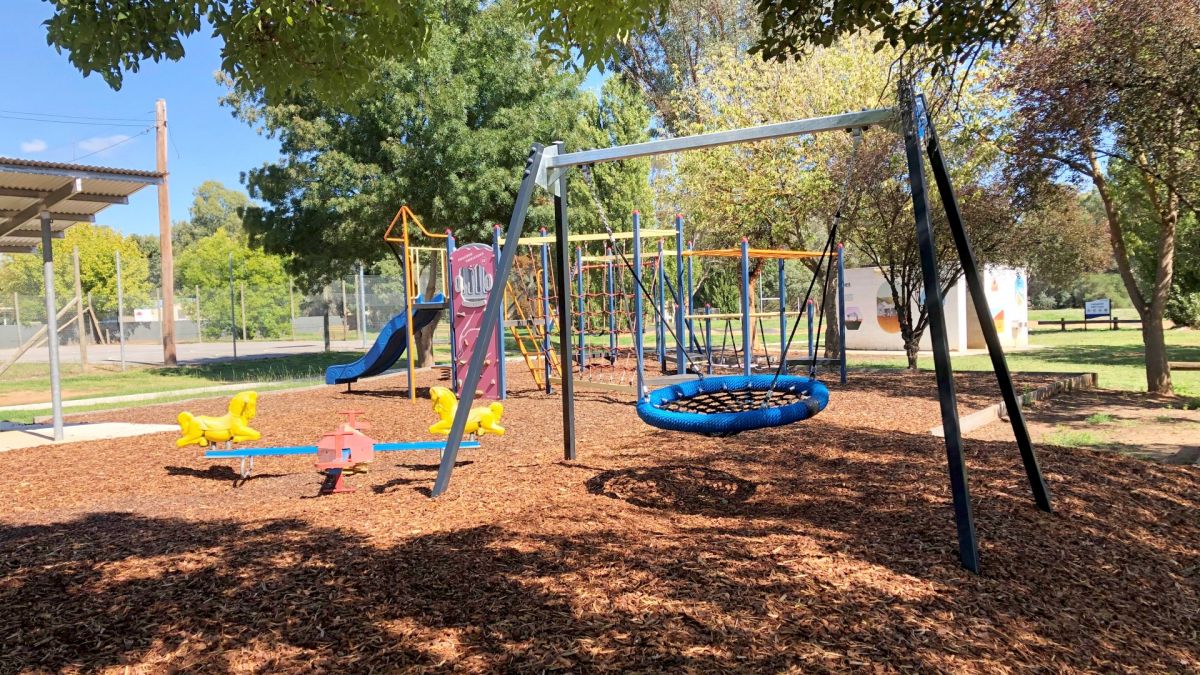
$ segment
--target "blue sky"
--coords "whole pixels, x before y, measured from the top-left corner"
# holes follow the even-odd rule
[[[0,9],[0,61],[6,64],[4,79],[6,94],[0,107],[0,155],[50,161],[66,161],[154,170],[154,134],[140,132],[153,124],[155,100],[165,98],[168,109],[170,189],[172,221],[186,219],[194,188],[206,179],[217,179],[230,186],[240,186],[239,173],[277,157],[278,145],[235,119],[217,101],[224,91],[212,77],[219,64],[219,43],[202,31],[186,40],[187,55],[180,62],[144,63],[140,72],[127,74],[121,91],[114,91],[96,74],[85,78],[60,54],[46,44],[43,22],[51,13],[51,6],[40,0],[4,0]],[[128,206],[112,206],[101,214],[100,221],[126,233],[157,233],[156,190],[147,189],[132,197]],[[21,112],[139,120],[119,122],[131,126],[105,126],[22,120]]]
[[[51,15],[51,5],[40,0],[1,0],[0,5],[0,62],[7,64],[4,80],[8,95],[0,104],[0,156],[145,169],[154,169],[154,135],[152,129],[156,99],[166,99],[168,115],[171,219],[175,221],[186,219],[194,187],[211,178],[241,189],[240,173],[278,157],[278,144],[231,117],[230,110],[217,103],[226,90],[213,79],[218,68],[220,43],[203,30],[185,40],[186,56],[178,62],[144,62],[138,73],[127,73],[121,91],[114,91],[96,74],[85,78],[66,58],[46,44],[43,21]],[[148,188],[130,198],[129,206],[112,206],[101,214],[99,221],[127,234],[158,234],[156,192]],[[64,123],[73,120],[63,117],[53,121],[32,119],[46,115],[107,118],[115,125]],[[583,86],[598,92],[605,76],[592,70]]]

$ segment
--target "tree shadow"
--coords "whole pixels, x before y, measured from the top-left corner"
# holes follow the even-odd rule
[[[744,502],[753,495],[757,487],[755,483],[741,479],[727,472],[710,468],[687,465],[665,465],[605,471],[588,480],[586,486],[589,493],[626,501],[640,507],[672,510],[684,513],[707,513],[724,508],[730,504]]]

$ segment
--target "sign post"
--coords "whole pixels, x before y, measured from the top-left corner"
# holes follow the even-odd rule
[[[1085,301],[1084,312],[1084,326],[1086,330],[1088,320],[1096,318],[1108,317],[1111,316],[1111,300],[1107,298]]]

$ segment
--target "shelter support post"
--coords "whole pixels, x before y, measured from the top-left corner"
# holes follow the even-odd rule
[[[57,303],[55,295],[52,238],[52,219],[49,211],[43,210],[40,214],[43,262],[43,276],[47,323],[47,341],[50,371],[53,427],[54,441],[63,441],[63,415],[57,317]]]
[[[930,338],[933,350],[948,466],[958,538],[960,563],[969,570],[978,574],[979,568],[977,536],[973,520],[952,369],[940,286],[933,228],[930,219],[927,191],[916,116],[914,92],[909,83],[900,83],[900,111],[916,230],[929,318]]]
[[[447,489],[463,438],[467,421],[481,377],[487,352],[484,348],[473,351],[464,380],[459,403],[439,466],[438,475],[431,493],[432,497],[441,496]],[[530,153],[507,231],[506,241],[519,241],[533,191],[536,186],[534,170],[541,162],[542,146],[536,143]],[[500,315],[504,308],[503,293],[491,293],[488,298],[479,329],[479,334],[485,336],[492,334],[499,324]],[[518,246],[510,246],[504,248],[495,272],[494,288],[500,289],[505,288]],[[571,391],[569,368],[563,367],[563,392]],[[560,186],[561,192],[565,196],[566,187],[564,178]],[[573,417],[564,416],[564,424],[573,423]],[[564,409],[570,399],[564,396]]]
[[[1014,435],[1037,507],[1042,511],[1052,512],[1050,496],[1033,447],[1003,350],[987,300],[979,267],[965,229],[955,192],[931,119],[926,109],[926,148],[937,187],[946,212],[948,224],[981,328]]]

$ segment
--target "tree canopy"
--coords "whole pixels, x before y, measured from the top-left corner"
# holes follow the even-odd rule
[[[250,204],[249,196],[241,190],[228,188],[218,180],[208,180],[203,182],[193,190],[193,201],[189,211],[189,220],[179,221],[173,225],[172,232],[173,245],[177,248],[184,248],[214,233],[221,228],[232,235],[243,236],[244,232],[242,224],[243,213]]]
[[[426,56],[436,40],[437,25],[455,11],[453,4],[435,0],[329,0],[319,3],[298,3],[291,0],[181,0],[167,3],[138,0],[50,0],[56,11],[46,23],[48,44],[68,53],[69,61],[84,74],[98,73],[111,87],[119,89],[127,72],[137,72],[142,62],[184,58],[183,38],[209,28],[221,42],[222,69],[243,90],[262,91],[267,101],[277,104],[304,91],[330,103],[342,99],[369,82],[383,62],[410,63]],[[899,48],[913,59],[943,71],[971,62],[990,46],[1014,38],[1031,3],[995,0],[961,3],[926,0],[898,3],[887,0],[756,0],[742,15],[756,17],[759,30],[751,49],[771,61],[793,59],[863,31],[879,34],[878,47]],[[536,35],[543,54],[560,63],[577,63],[583,70],[611,63],[636,35],[657,32],[671,12],[671,0],[519,0],[514,7]],[[688,43],[670,39],[661,43],[669,49]]]
[[[94,309],[101,314],[115,313],[117,306],[117,280],[115,255],[119,250],[122,260],[122,282],[126,308],[143,305],[150,300],[153,290],[149,277],[149,264],[133,237],[123,235],[108,226],[80,222],[68,229],[63,239],[53,240],[55,290],[60,307],[74,297],[74,274],[73,249],[79,248],[81,285],[84,295],[91,293]],[[14,292],[22,296],[43,297],[41,247],[36,255],[9,255],[0,265],[0,292],[9,295]],[[45,320],[44,303],[23,304],[22,320]]]
[[[298,96],[281,105],[270,105],[256,92],[236,92],[229,100],[243,118],[258,123],[281,140],[282,160],[247,173],[251,195],[266,205],[247,210],[246,228],[269,251],[290,255],[293,272],[316,282],[336,276],[357,262],[372,263],[388,255],[382,241],[383,230],[401,204],[408,204],[432,230],[453,229],[461,241],[490,241],[492,224],[507,221],[531,143],[561,138],[574,147],[617,139],[644,140],[649,115],[637,92],[615,82],[604,87],[607,94],[597,101],[579,90],[580,76],[537,60],[528,31],[514,4],[503,2],[481,9],[467,0],[459,0],[450,20],[432,27],[424,57],[416,64],[392,61],[377,69],[370,82],[353,93],[348,106],[326,104],[311,96]],[[648,201],[645,189],[619,176],[623,170],[639,171],[644,184],[647,164],[632,162],[630,168],[606,167],[595,175],[601,198],[615,212]],[[550,203],[543,194],[530,215],[530,229],[553,224]]]

